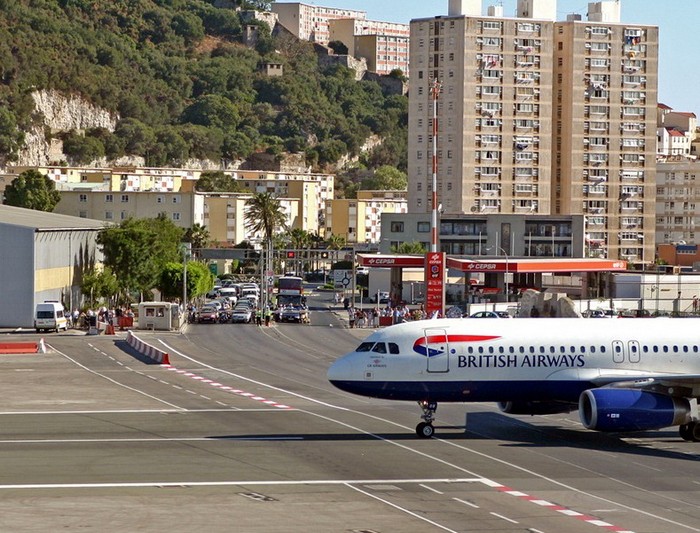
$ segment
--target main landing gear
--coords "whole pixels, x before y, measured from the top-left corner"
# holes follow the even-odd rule
[[[692,421],[691,423],[685,424],[679,426],[679,431],[681,438],[687,441],[700,442],[700,422],[696,421]]]
[[[420,422],[416,427],[416,434],[422,438],[431,438],[434,434],[434,428],[432,424],[437,407],[437,402],[418,401],[418,403],[423,412],[421,416],[424,422]]]

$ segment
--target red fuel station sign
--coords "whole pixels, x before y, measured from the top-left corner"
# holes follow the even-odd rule
[[[425,256],[425,284],[426,292],[425,310],[428,316],[432,316],[435,311],[440,311],[440,316],[444,316],[444,311],[445,289],[444,284],[445,252],[428,252]]]

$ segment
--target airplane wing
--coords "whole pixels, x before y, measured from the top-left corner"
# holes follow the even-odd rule
[[[668,388],[678,387],[689,388],[696,388],[700,387],[700,374],[675,374],[648,372],[616,371],[607,371],[589,379],[591,382],[601,387],[605,386],[617,388],[627,388],[654,389],[659,387]]]

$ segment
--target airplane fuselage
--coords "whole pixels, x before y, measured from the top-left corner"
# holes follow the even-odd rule
[[[338,388],[353,393],[376,398],[425,402],[560,402],[578,405],[585,391],[602,387],[611,387],[658,392],[670,397],[692,399],[700,394],[700,319],[449,319],[409,322],[373,332],[355,351],[341,357],[328,370],[328,378]]]

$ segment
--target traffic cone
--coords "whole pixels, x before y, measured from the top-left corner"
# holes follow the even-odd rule
[[[113,325],[108,323],[106,326],[105,331],[105,335],[115,335],[115,329]]]

